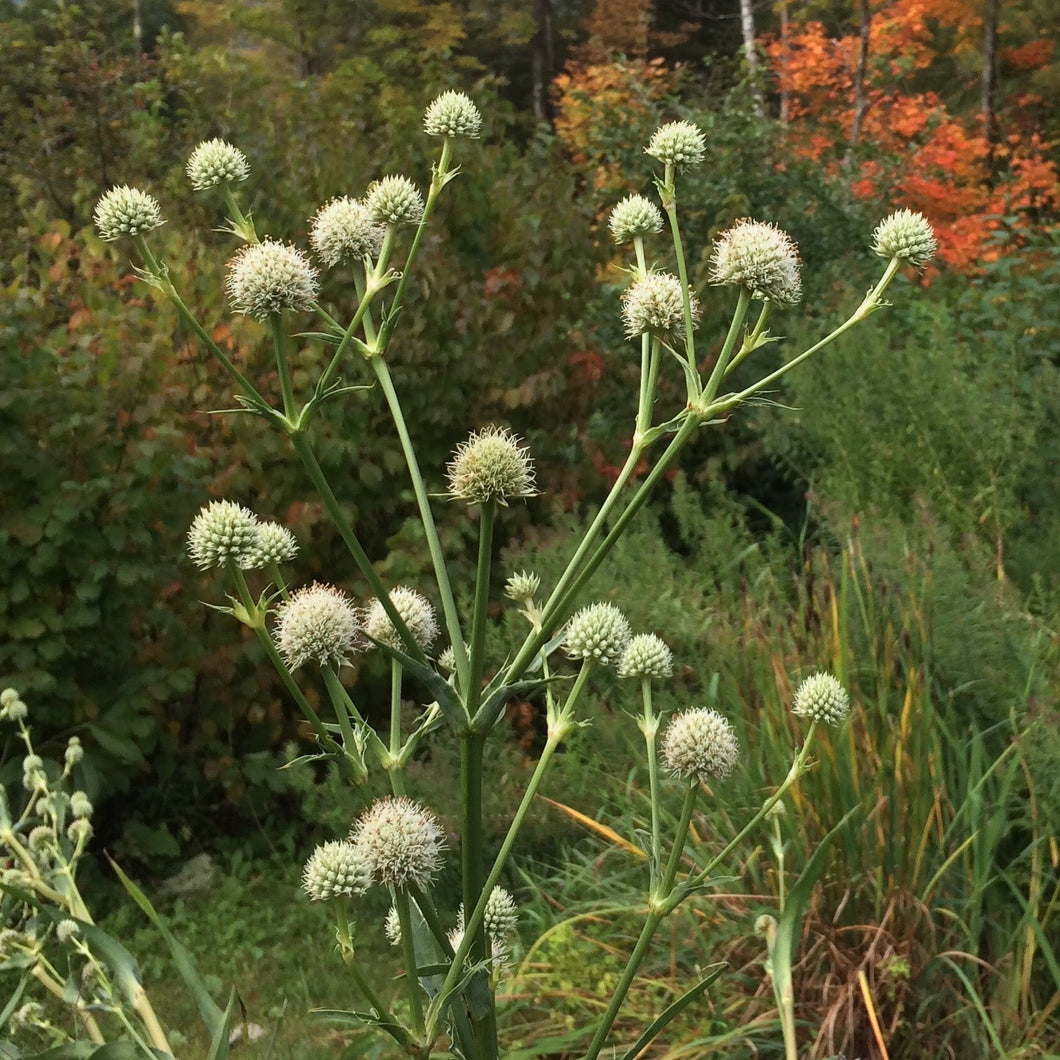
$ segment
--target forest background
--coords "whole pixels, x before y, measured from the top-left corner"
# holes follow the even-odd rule
[[[893,308],[792,376],[768,404],[700,436],[659,501],[594,585],[615,586],[636,625],[659,629],[682,662],[670,705],[717,699],[740,713],[745,742],[768,748],[737,780],[731,804],[746,805],[784,756],[769,757],[789,674],[824,664],[841,674],[861,708],[844,759],[808,779],[784,840],[806,855],[851,805],[866,811],[844,834],[803,919],[796,993],[820,1055],[901,1056],[1044,1056],[1060,1052],[1060,933],[1055,922],[1060,804],[1060,566],[1060,359],[1057,9],[1046,0],[842,0],[737,5],[736,0],[418,0],[83,3],[2,0],[0,99],[0,682],[22,691],[46,755],[79,733],[88,750],[78,781],[97,803],[97,843],[150,880],[207,850],[227,871],[209,911],[179,905],[174,915],[218,957],[217,975],[236,979],[266,954],[285,967],[285,946],[239,906],[256,885],[292,933],[318,923],[293,897],[300,861],[315,842],[340,832],[364,800],[277,770],[300,734],[294,713],[256,649],[200,605],[211,590],[184,555],[185,530],[206,498],[235,498],[291,527],[303,544],[303,574],[362,589],[295,465],[247,422],[200,412],[229,405],[225,380],[88,221],[97,196],[117,182],[144,187],[164,201],[164,254],[186,298],[236,359],[257,361],[258,335],[226,312],[217,203],[188,194],[183,163],[197,141],[223,135],[250,157],[252,207],[273,234],[300,240],[315,207],[386,172],[427,173],[430,152],[419,129],[424,105],[446,87],[468,91],[487,119],[423,249],[401,342],[391,359],[420,454],[437,481],[454,445],[483,423],[508,423],[532,445],[544,498],[506,518],[502,570],[531,565],[547,580],[563,560],[571,522],[594,510],[628,449],[635,366],[617,324],[622,275],[606,235],[606,211],[628,191],[649,191],[642,147],[659,122],[684,116],[706,130],[709,162],[682,187],[682,213],[705,304],[701,333],[724,335],[724,310],[704,286],[711,237],[741,216],[773,220],[797,239],[804,265],[804,306],[782,322],[794,343],[857,302],[870,284],[870,229],[895,206],[922,210],[937,228],[941,254],[923,276],[905,275]],[[622,880],[624,850],[546,808],[519,877],[532,923],[553,933],[519,981],[518,1022],[558,1054],[577,1045],[575,968],[598,967],[601,987],[622,921],[566,921],[601,878]],[[686,941],[654,969],[661,988],[720,949],[740,972],[738,989],[683,1032],[704,1055],[776,1048],[774,1017],[749,923],[778,885],[760,850],[746,850],[734,895],[690,913]],[[373,401],[331,408],[317,452],[340,480],[384,581],[419,584],[430,567],[397,450]],[[619,704],[605,738],[574,742],[550,795],[561,804],[636,822]],[[511,757],[497,764],[496,831],[503,829],[539,737],[535,703],[511,708]],[[442,538],[472,565],[467,526],[439,505]],[[368,660],[351,678],[369,703],[385,677]],[[423,763],[423,787],[444,800],[445,761]],[[257,987],[262,1012],[278,1007],[282,975]],[[18,762],[9,743],[1,775],[17,783]],[[870,1034],[866,995],[882,1027]]]

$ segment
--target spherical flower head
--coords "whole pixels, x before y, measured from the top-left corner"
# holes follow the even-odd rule
[[[636,280],[622,295],[622,313],[627,337],[632,338],[648,333],[663,335],[682,326],[684,319],[683,295],[680,280],[672,274],[661,272],[652,272]],[[690,294],[690,300],[693,318],[698,318],[699,306],[695,296]]]
[[[385,233],[385,226],[374,221],[367,206],[359,200],[348,197],[340,197],[332,200],[320,208],[311,220],[309,240],[315,254],[326,266],[333,267],[343,261],[359,261],[366,258],[376,259],[380,251]]]
[[[78,736],[70,736],[64,755],[64,759],[67,766],[72,767],[80,763],[84,757],[84,749]]]
[[[367,870],[370,881],[386,886],[403,887],[411,882],[421,888],[427,887],[443,864],[444,834],[434,814],[430,810],[401,795],[395,798],[388,797],[376,802],[363,814],[354,827],[351,839]]]
[[[609,228],[612,239],[617,244],[627,243],[638,237],[642,237],[660,232],[663,227],[663,216],[658,207],[648,199],[638,194],[632,194],[619,202],[612,210],[609,222]]]
[[[631,629],[628,621],[621,611],[611,603],[597,602],[584,607],[570,619],[566,628],[564,647],[566,654],[573,659],[591,660],[607,666],[621,656],[631,638]]]
[[[439,631],[434,609],[425,596],[410,587],[400,586],[388,594],[390,602],[404,622],[417,645],[425,651],[432,645]],[[377,598],[368,608],[365,618],[365,632],[371,638],[399,650],[403,648],[403,642],[381,602]]]
[[[61,944],[68,944],[80,935],[80,928],[76,921],[68,918],[63,920],[57,925],[56,932],[56,937]]]
[[[482,119],[481,114],[475,104],[465,93],[453,90],[444,92],[429,105],[424,115],[424,130],[428,135],[454,137],[461,136],[476,138],[480,135]]]
[[[788,234],[771,224],[743,218],[719,236],[714,245],[710,260],[710,281],[715,284],[730,284],[745,287],[755,297],[778,303],[796,303],[801,296],[800,263],[796,246]]]
[[[93,806],[89,798],[85,792],[79,790],[73,792],[70,796],[70,807],[72,815],[76,818],[88,818],[92,816],[93,812]]]
[[[385,224],[419,223],[422,217],[424,206],[422,198],[414,183],[406,177],[398,175],[385,176],[368,187],[364,202],[371,220],[375,223]]]
[[[76,845],[82,845],[86,843],[91,839],[94,830],[90,822],[87,818],[78,818],[71,822],[67,829],[67,837]]]
[[[43,767],[43,761],[37,754],[28,754],[23,761],[23,786],[30,791],[39,790],[43,791],[47,790],[48,784],[47,777]]]
[[[733,771],[739,754],[739,744],[731,723],[713,708],[692,708],[674,716],[669,722],[661,744],[661,754],[665,767],[680,779],[705,783],[712,777],[723,779]]]
[[[540,587],[540,578],[535,572],[519,571],[508,578],[504,590],[505,596],[516,602],[526,603],[535,596]]]
[[[527,448],[516,435],[506,428],[491,425],[470,435],[467,441],[459,444],[447,468],[447,478],[450,495],[469,504],[482,504],[492,500],[505,506],[510,498],[525,498],[535,495],[535,470]]]
[[[921,213],[906,209],[901,209],[891,214],[876,227],[873,234],[873,249],[876,254],[888,259],[897,258],[916,267],[926,264],[937,252],[937,242],[931,225]]]
[[[848,694],[841,684],[832,674],[821,672],[812,675],[804,680],[795,691],[792,709],[795,714],[808,717],[818,722],[839,725],[846,718],[850,711],[850,702]]]
[[[319,288],[317,273],[304,253],[293,246],[269,239],[259,243],[247,244],[229,261],[226,288],[233,309],[261,321],[284,310],[305,311],[315,304]]]
[[[0,718],[5,718],[15,721],[24,720],[28,715],[28,708],[16,690],[12,688],[6,688],[0,695]]]
[[[257,525],[254,542],[241,561],[240,566],[244,570],[258,569],[274,564],[289,562],[298,555],[298,542],[290,530],[274,522],[262,522]]]
[[[696,125],[685,121],[678,121],[663,125],[655,131],[646,149],[648,154],[667,165],[673,165],[679,168],[701,164],[705,156],[706,143],[704,134]]]
[[[367,868],[352,842],[343,840],[327,842],[316,848],[304,867],[302,882],[303,888],[312,901],[324,901],[340,895],[355,895],[363,892],[368,884]]]
[[[187,537],[189,554],[194,563],[202,570],[225,566],[229,564],[241,565],[245,558],[251,551],[257,538],[258,518],[249,509],[234,502],[223,500],[211,502],[202,508],[190,527]]]
[[[112,188],[98,200],[94,213],[94,221],[101,238],[107,241],[113,241],[123,237],[143,235],[165,223],[159,202],[152,196],[142,190],[123,185]]]
[[[30,850],[38,854],[48,850],[53,847],[55,842],[54,835],[52,828],[46,825],[39,825],[31,829],[27,837],[27,844]]]
[[[246,180],[250,172],[250,167],[247,159],[243,152],[231,144],[221,139],[212,139],[198,144],[189,157],[186,167],[186,171],[194,190],[204,190],[220,184],[235,183]]]
[[[334,587],[315,583],[298,590],[279,606],[277,613],[276,639],[278,648],[289,668],[293,670],[310,661],[322,667],[328,665],[338,667],[347,663],[354,650],[360,627],[357,610],[344,592]]]
[[[655,633],[644,633],[632,637],[619,659],[617,670],[620,677],[627,678],[651,678],[662,679],[670,677],[673,672],[673,655],[669,647]]]

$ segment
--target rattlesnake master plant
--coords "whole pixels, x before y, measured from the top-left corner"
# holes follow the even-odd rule
[[[729,297],[733,316],[708,374],[698,347],[699,297],[689,282],[677,207],[679,171],[702,163],[708,146],[703,132],[687,121],[664,125],[644,148],[655,166],[656,197],[630,196],[615,206],[608,226],[615,243],[632,251],[622,311],[626,334],[640,352],[640,383],[629,399],[636,426],[627,459],[594,520],[585,528],[558,580],[546,586],[534,571],[511,572],[501,601],[491,599],[494,526],[507,504],[536,502],[532,454],[504,425],[468,423],[470,438],[430,479],[447,479],[448,493],[431,499],[386,361],[425,232],[441,195],[458,172],[453,160],[462,138],[479,136],[482,116],[467,95],[447,92],[426,110],[425,132],[442,140],[426,194],[405,174],[364,175],[348,193],[311,213],[310,244],[317,263],[351,278],[358,307],[343,321],[319,304],[319,277],[307,253],[275,236],[261,237],[234,195],[250,172],[237,148],[213,141],[197,148],[188,166],[193,186],[223,188],[228,231],[245,244],[231,255],[227,284],[231,309],[260,322],[272,346],[281,399],[274,405],[212,339],[213,324],[194,317],[146,235],[162,223],[162,208],[148,193],[122,186],[106,194],[95,212],[102,238],[131,240],[141,278],[170,298],[183,322],[227,372],[243,411],[258,416],[302,466],[369,588],[368,599],[355,600],[344,586],[297,585],[297,541],[234,498],[209,503],[188,532],[191,562],[228,586],[228,602],[214,607],[252,630],[314,734],[311,758],[331,760],[356,785],[373,769],[385,774],[392,794],[368,806],[347,837],[335,836],[319,847],[302,870],[308,897],[334,907],[337,945],[361,1002],[339,1019],[365,1021],[417,1059],[445,1046],[468,1060],[492,1060],[503,1053],[504,1024],[495,996],[518,920],[517,902],[500,885],[535,795],[559,746],[575,726],[591,722],[596,675],[615,667],[643,734],[652,814],[646,853],[643,930],[604,1009],[592,1016],[586,1060],[620,1047],[638,1053],[666,1028],[662,1018],[635,1043],[611,1039],[613,1026],[660,923],[687,897],[709,887],[747,836],[770,817],[805,770],[818,724],[842,722],[850,705],[837,678],[817,673],[798,689],[795,705],[808,724],[788,773],[706,867],[684,876],[682,855],[698,800],[741,765],[729,704],[691,704],[667,722],[653,706],[653,687],[673,675],[674,655],[656,632],[632,630],[622,610],[622,586],[612,586],[605,600],[585,601],[582,589],[696,433],[774,385],[783,375],[884,305],[884,292],[902,264],[921,265],[932,249],[931,229],[919,215],[896,214],[876,229],[874,249],[888,260],[881,278],[847,320],[819,341],[737,391],[724,389],[732,370],[773,339],[766,327],[774,308],[796,301],[800,287],[798,251],[787,235],[766,222],[742,219],[718,238],[711,256],[709,297]],[[341,399],[383,401],[404,457],[433,567],[433,579],[413,586],[385,585],[345,513],[342,486],[328,481],[313,451],[313,425],[322,402]],[[52,814],[47,775],[33,758],[23,705],[15,693],[5,694],[2,719],[18,727],[27,747],[28,808],[15,816],[5,801],[0,836],[12,857],[4,912],[28,961],[24,981],[52,974],[36,939],[42,931],[64,946],[91,946],[89,913],[71,880],[89,830],[66,834],[79,821],[73,796]],[[483,761],[507,702],[516,695],[541,702],[547,725],[545,744],[501,846],[487,857],[483,839]],[[404,774],[427,739],[449,739],[460,745],[462,806],[457,837],[446,837],[430,808],[408,799]],[[369,724],[342,676],[354,652],[371,648],[385,654],[391,669],[390,722],[378,730]],[[454,587],[435,524],[435,504],[466,503],[479,537],[475,585]],[[394,966],[370,974],[355,955],[354,932],[363,892],[375,886],[390,892],[387,934],[401,952]],[[496,606],[513,606],[526,622],[523,638],[496,655],[486,653],[487,615]],[[221,1057],[229,1020],[183,964]],[[164,1052],[164,1034],[139,1016],[107,1031]],[[461,902],[440,904],[432,890],[440,868],[460,857]],[[306,387],[296,388],[289,351],[313,343],[320,370]],[[406,732],[400,708],[407,683],[428,702]],[[671,790],[684,799],[677,828],[664,829],[660,805]],[[684,379],[682,400],[663,409],[662,373]],[[99,1041],[104,1024],[87,1015],[68,1032]],[[379,991],[399,973],[404,1002],[392,1008]],[[681,1002],[693,1002],[718,973],[715,968]],[[32,833],[55,824],[55,849]],[[320,318],[316,330],[306,330],[304,313]],[[365,377],[374,388],[345,384]]]

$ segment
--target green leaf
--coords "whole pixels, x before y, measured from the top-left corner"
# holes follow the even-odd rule
[[[234,987],[230,993],[229,1000],[220,1022],[213,1031],[210,1051],[206,1060],[227,1060],[230,1049],[230,1029],[232,1016],[237,1000]],[[204,1023],[206,1019],[204,1014]]]
[[[406,672],[424,683],[434,697],[454,732],[459,733],[467,732],[469,720],[466,709],[454,690],[444,678],[428,666],[424,665],[402,651],[368,637],[372,643],[390,657],[399,661]]]
[[[120,736],[97,724],[91,724],[87,727],[101,747],[108,752],[123,761],[140,764],[146,760],[137,744],[127,737]]]

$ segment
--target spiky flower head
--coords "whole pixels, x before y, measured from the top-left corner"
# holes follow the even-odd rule
[[[660,272],[650,272],[630,285],[622,295],[622,313],[627,337],[632,338],[647,333],[660,335],[674,330],[682,325],[684,318],[682,287],[679,279],[670,273]],[[693,318],[698,318],[699,306],[695,296],[690,293],[690,300]]]
[[[422,198],[414,183],[403,175],[390,175],[372,183],[367,190],[364,201],[370,218],[374,223],[387,224],[418,223],[422,217],[424,206]]]
[[[384,932],[389,942],[394,946],[400,946],[401,942],[401,926],[400,917],[396,906],[391,905],[388,911],[384,923]]]
[[[518,920],[518,911],[514,898],[505,888],[497,886],[490,893],[484,912],[484,925],[489,936],[496,941],[505,942],[514,935]]]
[[[211,502],[202,508],[190,527],[187,537],[189,554],[194,563],[202,570],[234,564],[240,567],[252,550],[257,538],[258,520],[255,514],[247,508],[234,502],[222,500]]]
[[[291,561],[298,555],[298,541],[290,530],[272,521],[257,524],[254,542],[244,557],[240,565],[242,569],[250,570]]]
[[[424,118],[424,130],[428,135],[454,137],[463,136],[476,139],[480,134],[482,120],[480,112],[472,100],[463,92],[450,90],[442,93],[428,106]]]
[[[316,301],[319,288],[317,273],[304,253],[293,246],[269,238],[259,243],[247,244],[229,261],[226,288],[233,309],[261,321],[284,310],[303,311],[310,309]]]
[[[56,929],[56,937],[61,944],[67,944],[80,935],[80,926],[72,919],[67,918],[59,922]]]
[[[847,692],[836,678],[830,673],[820,672],[807,677],[796,690],[792,707],[793,713],[810,718],[818,722],[839,725],[846,718],[850,711],[850,700]]]
[[[92,816],[94,810],[93,805],[88,796],[84,791],[76,790],[70,794],[70,807],[72,815],[76,818],[88,818]]]
[[[673,657],[671,649],[654,633],[643,633],[632,637],[620,657],[617,668],[619,676],[625,678],[652,678],[663,679],[671,676],[673,672]]]
[[[370,881],[386,886],[402,887],[411,882],[421,888],[427,887],[443,863],[444,833],[434,814],[430,810],[403,796],[375,801],[356,823],[350,837],[367,870]]]
[[[68,767],[72,767],[80,763],[84,757],[84,749],[79,737],[75,736],[70,736],[65,752],[64,757],[65,763]]]
[[[250,172],[249,161],[240,149],[221,139],[216,138],[199,143],[189,157],[186,167],[186,171],[194,190],[204,190],[220,184],[235,183],[246,180]]]
[[[86,818],[77,818],[71,822],[67,829],[67,836],[76,846],[83,846],[92,836],[94,831],[90,821]]]
[[[731,723],[713,708],[691,708],[676,715],[669,722],[661,744],[661,755],[665,766],[673,774],[682,780],[695,780],[704,784],[711,776],[722,780],[732,772],[739,755],[739,744]]]
[[[540,587],[540,578],[535,572],[519,571],[510,576],[505,585],[504,594],[510,599],[517,602],[527,602],[535,596]]]
[[[125,236],[143,235],[165,223],[158,200],[148,193],[126,185],[113,187],[99,199],[94,210],[94,222],[101,238],[106,241],[114,241]]]
[[[597,602],[584,607],[572,616],[566,628],[564,647],[566,654],[573,659],[592,660],[603,665],[609,665],[622,654],[631,637],[631,630],[628,620],[618,608],[607,602]]]
[[[705,156],[706,141],[703,132],[695,125],[686,121],[678,121],[665,124],[655,131],[645,152],[667,165],[673,165],[679,168],[701,164]]]
[[[28,708],[16,690],[12,688],[8,688],[0,692],[0,718],[7,718],[13,721],[24,720],[28,714]]]
[[[391,603],[404,622],[417,645],[426,651],[437,637],[439,631],[434,608],[424,595],[407,586],[400,586],[388,594]],[[403,643],[382,603],[377,598],[368,609],[364,621],[366,635],[395,649],[402,649]]]
[[[360,627],[357,610],[344,592],[332,586],[316,583],[298,590],[279,606],[277,613],[276,641],[280,652],[292,670],[311,660],[321,667],[328,665],[338,667],[348,663],[348,657],[355,649],[355,644]]]
[[[303,888],[312,901],[327,900],[340,895],[355,895],[363,892],[369,884],[367,868],[351,841],[342,840],[327,842],[317,847],[305,864],[302,880]]]
[[[786,233],[771,223],[742,219],[716,239],[710,258],[710,281],[715,284],[730,284],[744,287],[755,297],[777,303],[795,303],[801,296],[800,262],[796,245]]]
[[[47,776],[44,769],[43,760],[37,754],[27,754],[23,760],[23,786],[30,791],[38,790],[46,792],[48,785]]]
[[[332,267],[345,260],[358,261],[367,258],[375,259],[380,252],[386,227],[373,220],[368,208],[362,201],[349,197],[339,197],[332,200],[320,208],[311,220],[309,241],[317,257],[327,266]]]
[[[26,841],[30,850],[37,854],[46,851],[54,845],[55,839],[55,834],[52,828],[47,825],[39,825],[30,830]]]
[[[437,663],[439,668],[449,673],[453,673],[456,667],[455,656],[455,652],[453,647],[450,643],[438,656]]]
[[[612,210],[609,222],[609,228],[612,239],[617,245],[629,242],[636,238],[658,233],[663,229],[663,216],[658,207],[644,196],[637,194],[631,194],[617,204]]]
[[[528,447],[521,445],[521,439],[508,429],[491,425],[470,435],[468,440],[459,444],[447,468],[447,478],[450,495],[469,504],[483,504],[492,500],[506,506],[508,499],[535,496],[535,473]]]
[[[873,234],[873,251],[886,259],[898,258],[916,267],[926,264],[937,253],[937,242],[932,226],[921,213],[906,209],[901,209],[892,213],[877,226]]]

